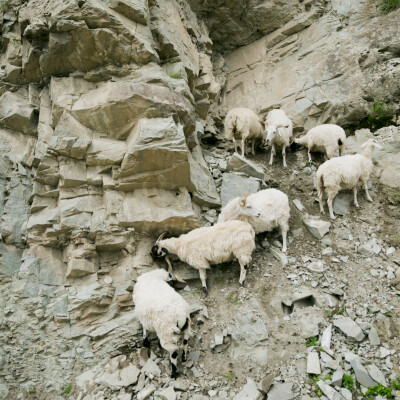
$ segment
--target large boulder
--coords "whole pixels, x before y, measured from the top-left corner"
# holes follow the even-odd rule
[[[190,134],[194,129],[195,124],[193,106],[186,98],[165,87],[149,84],[118,81],[120,82],[108,82],[96,89],[91,90],[80,96],[79,100],[72,105],[72,115],[81,123],[94,131],[105,134],[114,139],[123,139],[127,138],[138,121],[142,118],[168,117],[173,116],[180,119],[184,127],[185,133]]]

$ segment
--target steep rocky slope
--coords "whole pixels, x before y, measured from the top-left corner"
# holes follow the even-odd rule
[[[97,0],[0,1],[0,216],[0,367],[0,399],[182,399],[229,398],[310,399],[321,395],[307,371],[319,377],[320,388],[327,398],[339,398],[341,370],[358,381],[353,398],[365,397],[366,387],[399,378],[399,239],[400,135],[398,126],[400,9],[383,14],[372,0],[299,1]],[[163,230],[175,235],[215,222],[220,206],[235,196],[264,187],[276,187],[286,192],[291,200],[290,243],[287,258],[279,250],[279,232],[261,235],[246,288],[239,288],[237,263],[222,265],[209,273],[210,297],[202,300],[197,272],[175,260],[176,269],[190,283],[179,291],[191,303],[194,323],[189,362],[180,366],[181,379],[170,380],[168,358],[154,340],[150,357],[140,348],[141,328],[133,316],[132,290],[137,275],[157,265],[148,254],[155,237]],[[384,146],[375,156],[377,162],[372,183],[373,204],[366,203],[360,194],[361,210],[355,210],[347,194],[339,196],[335,206],[341,217],[330,225],[328,234],[310,233],[306,225],[320,219],[314,186],[315,165],[307,165],[305,150],[288,154],[288,169],[282,170],[279,156],[272,168],[266,164],[267,154],[261,151],[248,162],[231,156],[231,144],[223,140],[222,122],[228,108],[247,105],[264,116],[273,107],[282,106],[294,120],[296,133],[322,122],[335,122],[347,126],[383,124],[393,125],[373,133],[369,129],[358,130],[350,140],[348,152],[358,151],[363,140],[374,135]],[[330,324],[334,325],[330,349],[326,339]]]

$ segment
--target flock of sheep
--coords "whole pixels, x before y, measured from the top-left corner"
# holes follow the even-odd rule
[[[171,287],[175,280],[183,282],[173,271],[169,254],[175,254],[182,261],[199,271],[203,292],[207,296],[206,271],[213,265],[237,259],[240,265],[239,285],[244,285],[247,270],[250,265],[255,246],[255,234],[280,228],[283,240],[282,251],[287,252],[287,236],[290,213],[288,195],[276,189],[266,189],[253,194],[233,199],[222,209],[215,226],[197,228],[186,234],[176,237],[164,239],[164,233],[158,238],[151,250],[152,257],[165,257],[168,264],[168,271],[158,269],[145,273],[139,277],[134,288],[133,300],[135,304],[135,313],[143,327],[143,345],[148,347],[147,331],[156,332],[162,347],[169,352],[172,369],[171,377],[177,377],[178,342],[183,335],[183,361],[186,357],[188,338],[190,334],[190,325],[189,304]],[[367,140],[362,146],[363,150],[360,154],[341,156],[347,139],[343,128],[333,124],[326,124],[314,127],[305,136],[293,140],[293,131],[292,122],[282,109],[276,109],[269,112],[263,124],[254,112],[245,108],[235,108],[228,113],[225,120],[225,136],[232,140],[237,151],[236,141],[240,139],[242,156],[246,154],[246,141],[251,141],[253,155],[257,141],[271,146],[270,165],[276,152],[276,147],[282,147],[283,164],[286,168],[285,150],[293,141],[308,148],[308,158],[311,163],[311,151],[324,152],[327,159],[317,170],[317,187],[321,213],[324,213],[323,200],[323,191],[327,192],[330,217],[334,219],[332,204],[334,198],[341,189],[353,189],[355,206],[359,207],[357,199],[357,185],[361,182],[364,186],[367,199],[372,202],[367,185],[373,166],[372,157],[373,148],[382,148],[374,139]],[[339,149],[339,157],[333,158],[334,154]]]

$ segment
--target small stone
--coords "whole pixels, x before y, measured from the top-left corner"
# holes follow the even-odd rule
[[[168,388],[161,390],[158,394],[159,397],[164,400],[176,400],[176,394],[172,386],[169,386]]]
[[[190,386],[190,382],[182,378],[179,378],[171,382],[172,386],[178,391],[182,391],[184,392],[188,391]]]
[[[321,347],[324,349],[330,349],[332,333],[332,324],[331,324],[323,331],[321,341]]]
[[[325,234],[329,231],[331,224],[330,222],[317,219],[305,219],[304,218],[303,223],[305,226],[310,232],[314,236],[319,239],[322,239]]]
[[[302,212],[304,210],[304,206],[302,204],[300,200],[296,199],[295,200],[294,198],[293,203],[300,212]]]
[[[346,388],[341,388],[341,394],[345,399],[346,400],[351,400],[353,399],[352,392]]]
[[[270,389],[271,386],[274,379],[274,375],[273,374],[269,374],[259,382],[258,386],[258,390],[259,390],[266,395]]]
[[[307,373],[310,374],[320,375],[321,373],[320,363],[318,353],[313,351],[309,353],[307,357]]]
[[[339,400],[341,399],[341,395],[334,389],[323,381],[319,380],[317,383],[317,385],[321,390],[326,397],[330,400]]]
[[[319,262],[311,262],[311,263],[307,265],[307,269],[308,269],[313,272],[320,273],[325,271],[322,261],[317,261]]]
[[[359,341],[363,340],[364,336],[364,335],[360,327],[350,318],[341,316],[342,317],[335,318],[333,322],[333,325],[337,327],[344,333],[349,337],[358,341]]]
[[[334,386],[339,386],[339,388],[342,384],[343,372],[342,370],[338,370],[334,372],[332,376],[331,383]]]
[[[380,345],[380,339],[377,330],[373,327],[371,327],[371,328],[368,335],[369,340],[370,344],[376,346],[376,345]]]
[[[368,387],[372,386],[376,386],[377,383],[370,376],[367,371],[358,358],[354,359],[350,362],[350,363],[354,371],[357,381],[362,385],[368,388]]]
[[[190,351],[188,355],[188,359],[194,361],[194,362],[198,362],[198,361],[200,357],[200,353],[201,355],[200,351]]]
[[[289,383],[280,383],[274,384],[268,393],[268,400],[291,400],[295,398],[295,395],[292,390],[293,386],[293,384],[288,382]]]
[[[277,250],[275,247],[271,246],[270,249],[270,251],[275,258],[279,261],[281,262],[282,266],[286,266],[288,262],[288,260],[285,254]]]
[[[156,363],[150,358],[147,361],[143,367],[141,371],[141,373],[143,373],[151,378],[156,376],[159,377],[161,373],[160,369]]]
[[[395,252],[395,248],[393,247],[391,247],[386,250],[386,255],[388,256],[394,253]]]
[[[247,377],[247,382],[245,386],[242,389],[233,399],[234,400],[261,400],[263,397],[262,393],[257,389],[257,385],[256,384],[252,379],[248,378]]]
[[[138,400],[144,400],[148,398],[156,389],[156,388],[154,385],[150,384],[137,393],[136,398]]]
[[[103,279],[104,283],[109,284],[111,284],[113,281],[111,277],[109,276],[107,276]]]
[[[380,347],[379,352],[379,356],[381,359],[385,358],[391,354],[391,351],[390,350],[385,348],[386,347]]]
[[[219,333],[216,333],[214,336],[214,342],[216,346],[218,345],[222,345],[224,341],[224,335]]]
[[[322,255],[327,256],[329,256],[333,254],[333,249],[330,247],[328,247],[322,251]]]
[[[373,380],[386,387],[387,387],[387,383],[384,375],[381,371],[375,364],[370,364],[372,365],[368,365],[367,368],[369,374]]]

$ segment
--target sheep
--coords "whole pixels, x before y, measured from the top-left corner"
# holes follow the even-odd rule
[[[265,136],[262,123],[256,113],[249,109],[245,108],[235,108],[230,110],[225,119],[224,128],[226,138],[233,140],[236,153],[237,151],[237,147],[236,140],[241,140],[241,151],[243,157],[246,152],[246,140],[252,140],[252,154],[255,155],[255,141],[258,140],[263,141]]]
[[[172,370],[171,378],[176,378],[178,375],[177,367],[178,345],[178,340],[182,335],[183,339],[183,348],[182,361],[186,361],[187,355],[188,339],[190,335],[190,305],[170,286],[173,278],[171,273],[163,269],[156,269],[140,275],[134,287],[133,299],[135,306],[134,314],[139,320],[143,328],[143,346],[149,348],[150,344],[147,337],[147,331],[156,332],[162,347],[169,352]]]
[[[287,167],[286,160],[286,156],[285,149],[291,144],[291,140],[293,133],[293,125],[291,120],[290,120],[282,109],[272,109],[267,115],[265,121],[265,127],[267,135],[265,142],[266,144],[271,145],[271,155],[269,165],[273,165],[273,158],[276,153],[275,146],[282,147],[283,165],[285,167]]]
[[[240,266],[240,277],[239,282],[243,287],[246,276],[246,271],[251,261],[251,255],[255,247],[255,235],[253,227],[246,222],[240,221],[228,221],[214,226],[197,228],[186,234],[183,234],[177,238],[162,239],[165,233],[165,231],[157,240],[150,253],[154,257],[160,257],[167,256],[166,259],[170,265],[168,254],[172,253],[177,255],[181,261],[185,262],[193,268],[198,269],[202,285],[204,296],[207,296],[208,292],[206,282],[206,271],[213,265],[233,260],[234,258],[238,259]]]
[[[308,148],[308,159],[311,164],[312,161],[310,151],[319,151],[324,152],[325,160],[333,158],[335,151],[338,150],[341,157],[346,140],[346,135],[344,130],[340,126],[333,124],[323,124],[310,129],[307,134],[300,138],[297,138],[293,141]]]
[[[333,200],[339,191],[343,189],[353,189],[354,201],[356,208],[360,207],[357,200],[357,184],[362,181],[368,201],[372,202],[367,185],[373,167],[372,154],[374,148],[382,149],[375,139],[368,139],[362,146],[363,150],[360,154],[349,155],[333,158],[323,163],[317,170],[317,187],[321,213],[325,213],[323,205],[323,196],[324,188],[328,196],[327,202],[331,219],[335,219],[332,207]]]
[[[282,233],[283,242],[282,251],[287,252],[287,233],[289,228],[288,223],[290,216],[290,210],[288,196],[284,193],[276,189],[265,189],[253,194],[249,196],[239,197],[230,200],[226,206],[222,209],[218,219],[218,223],[236,219],[250,223],[254,229],[256,234],[261,232],[270,231],[279,225]],[[259,218],[255,218],[252,214],[255,211],[261,214]]]

